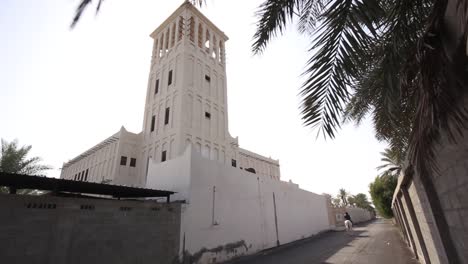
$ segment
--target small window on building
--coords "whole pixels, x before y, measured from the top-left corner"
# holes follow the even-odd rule
[[[151,125],[150,132],[153,132],[155,128],[155,115],[153,115],[151,121]]]
[[[172,83],[173,72],[174,71],[170,70],[168,76],[168,85],[171,85]]]
[[[211,114],[209,112],[205,112],[205,118],[210,119],[211,118]]]
[[[155,94],[157,94],[159,90],[159,79],[157,79],[155,85]]]
[[[75,182],[76,181],[78,176],[78,174],[75,174],[74,177]]]
[[[88,177],[88,175],[89,169],[86,169],[85,176],[85,181],[87,181]]]
[[[120,165],[125,166],[126,166],[127,162],[127,157],[125,156],[121,156],[121,158]]]
[[[205,80],[209,82],[211,81],[211,80],[210,76],[206,75],[205,76]]]
[[[130,167],[136,167],[136,158],[131,158],[130,161]]]
[[[231,159],[233,160],[231,162],[233,167],[236,167],[237,165],[237,163],[235,159]]]
[[[169,124],[169,121],[170,109],[168,106],[165,110],[165,118],[164,123],[165,125]]]
[[[161,160],[161,162],[165,162],[167,157],[166,156],[167,151],[166,153],[166,151],[162,151]]]

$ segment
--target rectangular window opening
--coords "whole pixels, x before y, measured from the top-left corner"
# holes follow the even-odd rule
[[[155,85],[155,94],[157,94],[159,90],[159,79],[157,79]]]
[[[166,154],[167,152],[166,151],[162,151],[161,160],[161,162],[165,162],[166,160]]]
[[[232,167],[237,167],[237,163],[235,159],[232,159],[231,164],[232,162]]]
[[[89,169],[86,169],[85,176],[85,181],[87,181],[88,177],[88,175]]]
[[[125,166],[126,166],[127,162],[127,157],[125,156],[121,156],[121,158],[120,165]]]
[[[130,167],[136,167],[136,158],[131,158],[130,161]]]
[[[211,118],[211,114],[209,112],[205,112],[205,118],[210,119]]]
[[[170,109],[168,106],[165,110],[165,118],[164,123],[165,125],[169,124],[169,119]]]
[[[153,132],[155,128],[155,115],[153,115],[151,121],[151,125],[150,132]]]
[[[168,85],[171,85],[172,83],[173,71],[171,70],[169,71],[168,80]]]

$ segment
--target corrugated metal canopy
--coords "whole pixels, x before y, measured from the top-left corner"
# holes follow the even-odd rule
[[[47,190],[55,192],[65,192],[90,194],[107,195],[119,198],[157,197],[165,197],[169,200],[170,195],[174,194],[174,192],[169,191],[141,188],[124,186],[89,182],[77,181],[64,179],[50,178],[43,176],[33,176],[20,174],[16,174],[0,172],[0,186],[7,186],[13,189],[30,189]]]

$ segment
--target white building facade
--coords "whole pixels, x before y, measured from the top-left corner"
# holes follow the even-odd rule
[[[127,131],[122,127],[120,131],[92,148],[64,164],[62,168],[61,178],[87,181],[102,182],[133,186],[145,187],[148,176],[148,168],[150,160],[157,163],[164,162],[182,155],[189,144],[206,159],[215,160],[221,163],[278,180],[280,179],[279,161],[239,148],[238,139],[231,136],[228,129],[228,115],[225,52],[225,43],[229,38],[189,2],[185,2],[150,35],[154,41],[146,97],[142,132],[135,134]]]

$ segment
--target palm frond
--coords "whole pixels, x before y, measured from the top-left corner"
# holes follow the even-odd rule
[[[81,1],[76,10],[71,24],[70,27],[71,28],[73,29],[76,25],[77,24],[86,8],[92,3],[92,0],[81,0]],[[99,1],[98,5],[99,9],[101,5],[101,1]]]
[[[320,131],[326,136],[333,138],[340,125],[345,103],[349,102],[350,94],[348,87],[354,85],[364,66],[363,58],[367,57],[367,52],[377,34],[376,24],[382,14],[378,1],[359,1],[348,0],[344,1],[335,1],[328,5],[322,16],[321,25],[314,34],[316,38],[310,51],[314,52],[318,50],[307,63],[307,67],[304,73],[307,77],[300,93],[302,97],[301,115],[305,125],[314,127],[318,126]]]
[[[74,17],[70,26],[71,30],[72,29],[76,26],[83,14],[86,9],[93,1],[94,0],[79,0],[81,1],[77,8],[76,8]],[[96,15],[98,14],[101,9],[102,4],[105,0],[97,0],[97,3],[95,11]],[[197,5],[201,7],[206,1],[207,0],[190,0],[190,1],[193,5]]]
[[[320,20],[322,12],[327,3],[323,1],[315,0],[307,0],[303,1],[299,1],[297,10],[301,13],[297,14],[299,18],[298,23],[298,28],[299,32],[304,33],[310,33],[314,32],[317,21]]]
[[[295,10],[299,1],[300,0],[268,0],[262,4],[256,14],[260,18],[257,24],[257,30],[254,36],[254,42],[252,46],[252,51],[256,54],[261,53],[266,46],[269,41],[279,33],[282,33],[286,26],[287,22],[291,21],[295,13]]]

